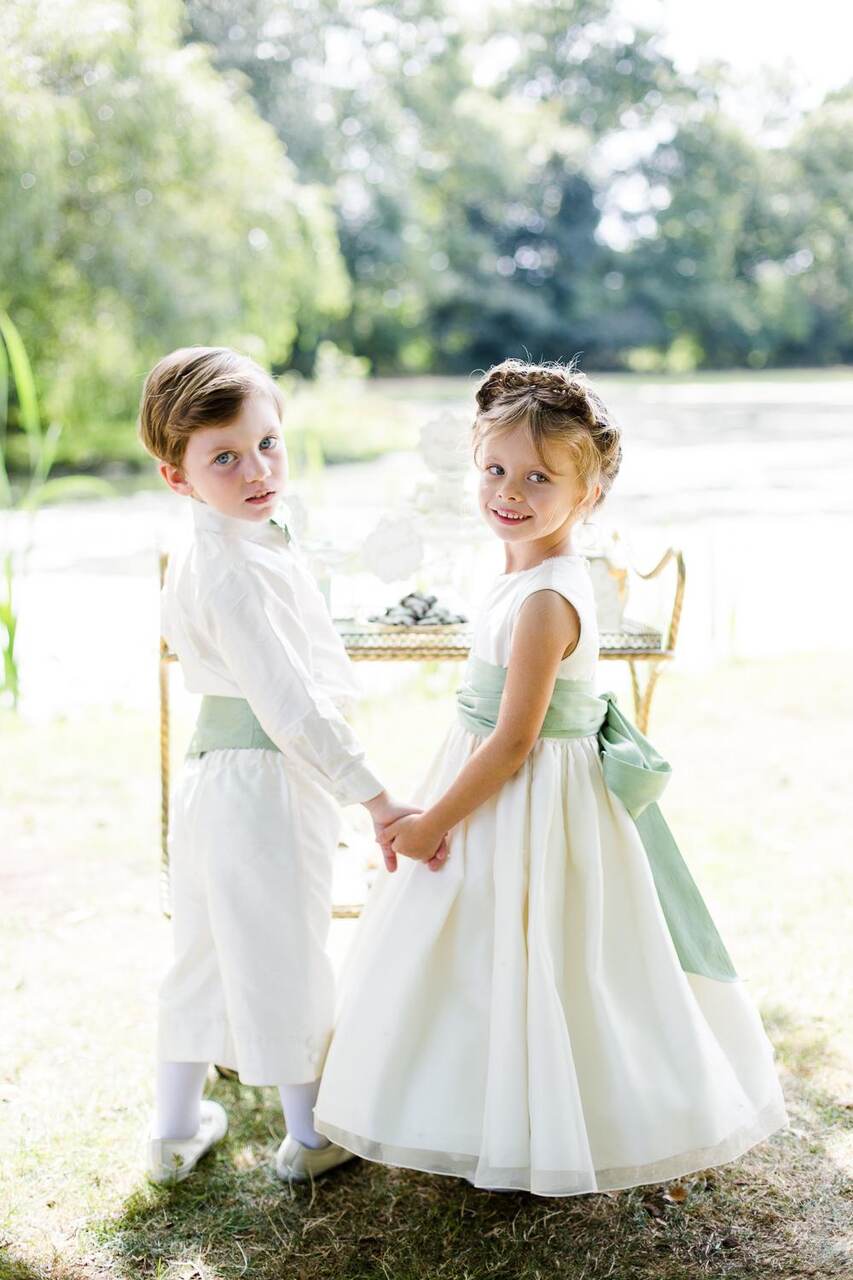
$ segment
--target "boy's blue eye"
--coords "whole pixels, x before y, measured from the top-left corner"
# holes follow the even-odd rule
[[[220,454],[213,460],[216,465],[225,465],[230,459],[232,455],[231,451],[225,451]]]
[[[266,436],[260,443],[260,448],[264,448],[271,449],[276,447],[278,442],[277,437],[273,436]]]

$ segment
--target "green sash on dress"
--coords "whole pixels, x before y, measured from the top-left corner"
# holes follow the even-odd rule
[[[612,693],[595,696],[591,681],[558,679],[539,736],[564,740],[597,735],[605,784],[624,805],[635,824],[647,855],[661,907],[682,968],[687,972],[723,981],[737,980],[737,973],[657,803],[671,775],[671,768],[639,730],[621,712]],[[496,725],[507,669],[470,656],[457,697],[459,717],[467,729],[480,736],[488,736]]]

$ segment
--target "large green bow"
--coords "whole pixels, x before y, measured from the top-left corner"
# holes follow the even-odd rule
[[[602,760],[602,767],[608,788],[621,799],[630,815],[635,819],[660,798],[671,776],[671,767],[660,755],[648,740],[622,713],[618,706],[615,694],[605,691],[598,700],[607,704],[597,734]]]
[[[684,971],[724,981],[738,978],[727,951],[657,803],[671,777],[671,768],[647,739],[622,713],[612,692],[595,696],[591,681],[558,679],[539,735],[543,737],[565,739],[596,735],[605,782],[609,791],[621,801],[636,826],[648,859],[659,901],[680,962]],[[463,683],[457,694],[459,715],[465,727],[480,736],[489,735],[497,722],[506,669],[473,656],[468,660]]]

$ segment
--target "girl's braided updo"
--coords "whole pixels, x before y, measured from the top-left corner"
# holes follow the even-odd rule
[[[602,490],[594,506],[601,502],[609,490],[621,464],[621,430],[611,419],[605,406],[584,375],[570,365],[529,363],[515,359],[508,359],[490,369],[478,387],[476,397],[478,408],[474,423],[474,449],[477,456],[486,437],[494,431],[504,431],[523,424],[528,430],[535,447],[546,464],[549,445],[564,444],[571,449],[588,501],[597,484]]]

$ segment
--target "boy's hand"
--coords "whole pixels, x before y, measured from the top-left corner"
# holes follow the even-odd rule
[[[386,827],[382,834],[382,841],[389,843],[393,854],[401,854],[427,863],[431,870],[439,870],[446,860],[448,853],[445,834],[435,829],[428,815],[418,813],[402,817],[394,823]]]
[[[381,848],[387,871],[392,872],[397,869],[397,858],[390,839],[385,834],[388,828],[404,817],[422,812],[419,808],[408,805],[401,805],[395,801],[384,791],[364,804],[370,814],[373,823],[375,837]]]

